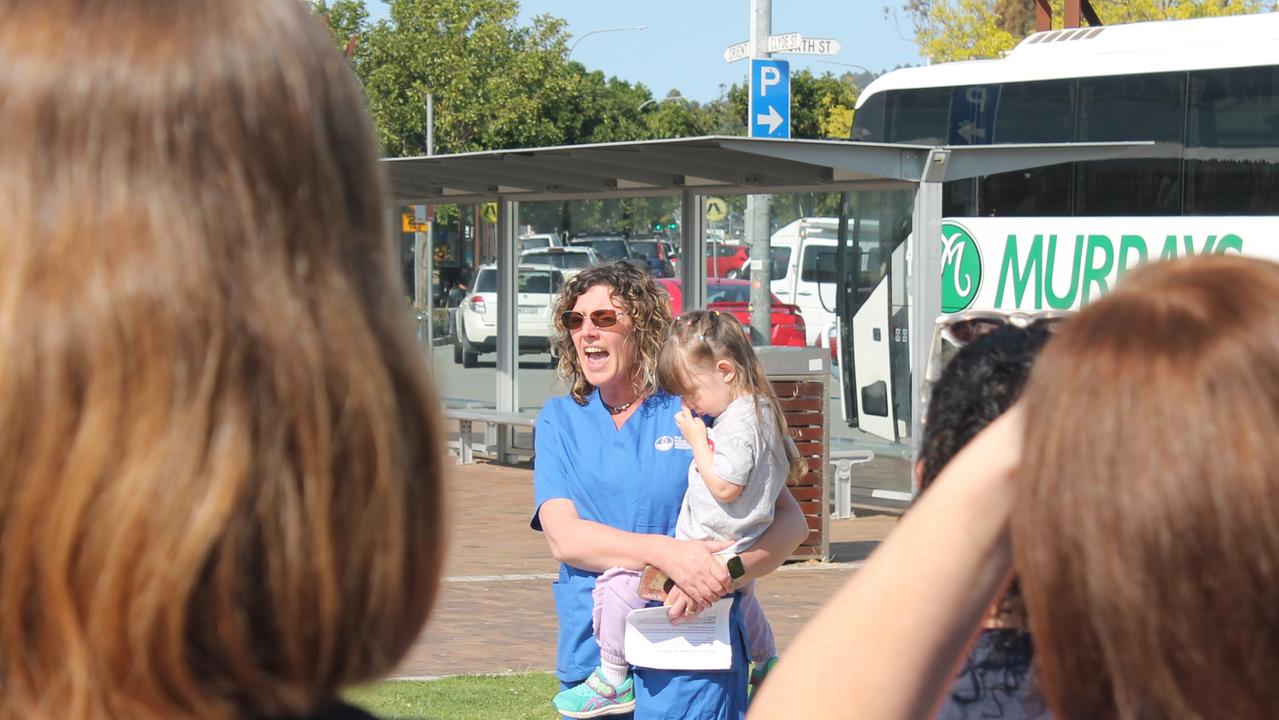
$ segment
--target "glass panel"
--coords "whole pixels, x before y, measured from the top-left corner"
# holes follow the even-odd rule
[[[886,142],[933,145],[945,144],[948,134],[948,117],[951,101],[951,88],[930,88],[929,89],[890,91],[886,104],[884,137]]]
[[[979,216],[1054,216],[1071,214],[1071,198],[1074,164],[1060,164],[1030,170],[1001,173],[980,178],[978,212]]]
[[[497,332],[496,225],[483,221],[477,205],[441,205],[435,207],[434,240],[435,265],[441,288],[440,304],[447,312],[443,332],[437,332],[432,355],[433,380],[445,407],[460,407],[496,408],[496,389],[493,379]]]
[[[831,420],[831,460],[837,462],[844,456],[855,494],[892,492],[908,498],[911,487],[910,450],[911,382],[908,327],[910,280],[906,272],[907,238],[911,228],[914,190],[893,190],[849,192],[847,241],[842,258],[833,257],[828,260],[843,277],[838,290],[842,303],[836,343],[839,347],[838,362],[833,368],[828,416]],[[848,456],[863,456],[868,452],[874,455],[872,461],[849,466]]]
[[[1226,215],[1274,214],[1279,203],[1279,166],[1274,152],[1275,138],[1279,136],[1279,68],[1267,67],[1194,72],[1190,78],[1187,146],[1185,210],[1187,214]]]
[[[885,142],[885,130],[884,125],[886,97],[889,93],[881,92],[867,99],[861,108],[856,111],[849,139],[856,141],[875,142]]]
[[[1049,81],[1005,84],[1000,91],[995,114],[992,142],[1001,144],[1070,142],[1074,136],[1075,80],[1056,80]]]
[[[1181,144],[1185,130],[1186,73],[1157,74],[1084,79],[1079,81],[1079,140],[1085,142],[1148,140]],[[1179,159],[1147,159],[1139,160],[1082,162],[1076,166],[1075,214],[1095,216],[1120,215],[1178,215],[1181,210],[1181,163]]]

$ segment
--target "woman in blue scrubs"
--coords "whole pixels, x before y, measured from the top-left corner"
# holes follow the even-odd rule
[[[665,571],[676,583],[670,610],[672,618],[696,614],[733,589],[728,573],[712,553],[725,545],[673,539],[674,527],[685,490],[692,453],[674,422],[681,400],[656,386],[656,358],[671,321],[667,297],[642,269],[620,262],[587,268],[567,283],[556,305],[558,372],[571,394],[547,401],[536,423],[535,508],[530,526],[544,532],[553,555],[562,565],[553,589],[558,621],[557,674],[563,688],[581,684],[599,665],[599,652],[592,633],[592,593],[597,575],[612,566],[639,569],[649,563]],[[745,716],[748,658],[741,621],[734,605],[734,664],[727,672],[675,672],[636,668],[633,692],[636,720],[735,720]],[[780,493],[773,525],[752,548],[741,555],[749,579],[763,576],[781,564],[807,535],[807,525],[791,494]]]

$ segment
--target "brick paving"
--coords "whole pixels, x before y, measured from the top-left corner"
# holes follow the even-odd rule
[[[395,674],[402,677],[434,677],[461,674],[554,670],[555,620],[549,585],[558,569],[541,535],[527,527],[532,501],[532,468],[479,463],[465,466],[450,465],[449,490],[450,544],[447,553],[444,582],[430,621]],[[780,649],[784,647],[822,603],[845,581],[896,522],[895,514],[862,510],[856,519],[831,520],[831,563],[809,562],[788,565],[757,583],[757,593],[771,621]]]

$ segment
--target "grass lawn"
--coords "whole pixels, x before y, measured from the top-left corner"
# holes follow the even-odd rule
[[[558,716],[552,711],[550,700],[558,690],[558,682],[552,673],[526,673],[511,675],[472,675],[425,681],[391,681],[353,690],[346,695],[348,701],[385,720],[557,720]]]

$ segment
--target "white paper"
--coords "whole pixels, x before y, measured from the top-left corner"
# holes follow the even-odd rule
[[[648,668],[671,670],[729,670],[732,664],[732,651],[730,640],[729,617],[733,598],[722,599],[690,621],[675,625],[671,624],[667,617],[668,608],[664,606],[634,610],[627,615],[624,642],[626,660],[630,665]]]

